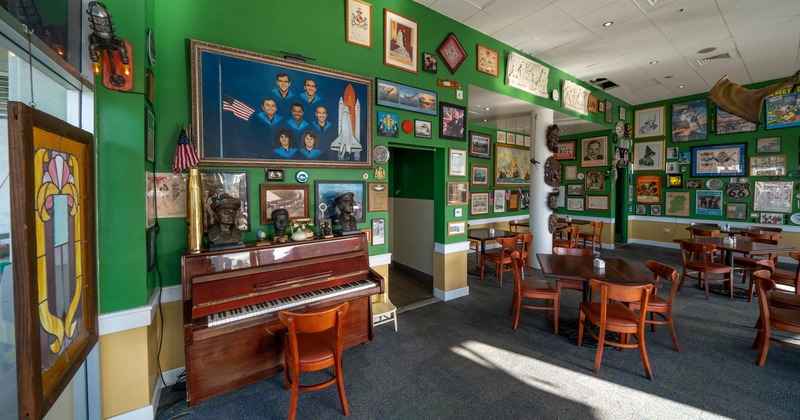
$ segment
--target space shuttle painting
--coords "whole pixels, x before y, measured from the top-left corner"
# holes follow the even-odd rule
[[[348,84],[342,97],[340,97],[338,105],[338,119],[339,123],[338,132],[338,137],[331,143],[331,150],[336,151],[339,160],[351,160],[346,158],[349,154],[353,153],[353,160],[360,160],[360,151],[362,150],[361,139],[361,108],[360,101],[356,97],[352,84]]]

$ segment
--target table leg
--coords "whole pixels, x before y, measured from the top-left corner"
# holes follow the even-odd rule
[[[586,302],[590,302],[591,300],[591,287],[588,281],[583,282],[583,301]]]

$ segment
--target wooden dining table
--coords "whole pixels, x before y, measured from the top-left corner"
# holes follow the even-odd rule
[[[775,234],[780,232],[778,232],[767,230],[763,230],[756,228],[745,228],[731,227],[727,229],[721,226],[697,225],[686,227],[687,230],[694,229],[713,230],[717,230],[721,233],[727,234],[732,237],[738,234],[748,233],[765,234]]]
[[[778,245],[749,241],[741,241],[725,242],[723,237],[697,237],[688,239],[677,239],[673,241],[680,243],[682,241],[715,245],[717,249],[725,251],[725,260],[727,265],[732,266],[734,261],[733,254],[738,253],[744,254],[745,256],[770,254],[775,253],[784,253],[797,250],[793,247],[777,244]]]

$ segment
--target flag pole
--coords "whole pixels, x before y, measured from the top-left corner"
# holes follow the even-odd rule
[[[218,82],[219,88],[218,90],[219,94],[218,103],[220,107],[219,118],[219,158],[224,158],[223,145],[223,132],[222,117],[223,113],[222,104],[222,100],[223,96],[222,91],[222,68],[221,59],[218,58]]]

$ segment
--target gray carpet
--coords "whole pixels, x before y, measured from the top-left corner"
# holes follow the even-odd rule
[[[646,380],[638,351],[605,348],[600,373],[592,371],[596,347],[577,347],[576,343],[552,332],[552,323],[541,311],[523,310],[517,332],[508,313],[513,285],[508,280],[500,290],[497,278],[490,276],[484,280],[469,276],[470,296],[447,302],[439,302],[400,314],[398,333],[389,324],[376,327],[375,341],[347,350],[344,356],[345,385],[352,419],[573,418],[798,418],[800,350],[772,343],[765,367],[755,366],[757,351],[751,348],[758,311],[757,303],[713,293],[706,302],[703,292],[688,282],[676,299],[676,327],[681,353],[674,350],[666,327],[646,334],[646,342],[655,380]],[[241,419],[278,419],[287,417],[289,397],[280,374],[187,409],[184,390],[163,390],[156,418]],[[335,386],[318,391],[299,394],[298,419],[343,418]],[[604,256],[626,258],[644,268],[643,260],[653,258],[680,269],[679,251],[638,245],[630,245],[604,252]],[[561,322],[575,324],[580,292],[566,291],[562,304]],[[306,373],[303,383],[321,378]]]

